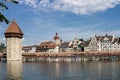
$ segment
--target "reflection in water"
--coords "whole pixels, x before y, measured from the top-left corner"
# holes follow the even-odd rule
[[[101,63],[98,63],[98,73],[100,77],[101,75],[101,69],[102,71],[101,66],[102,66]]]
[[[60,75],[60,65],[61,64],[57,63],[55,65],[55,76],[57,79]]]
[[[113,78],[117,78],[117,76],[115,75],[117,75],[116,71],[117,67],[114,62],[110,65],[112,66],[112,70],[111,75]]]
[[[7,64],[7,70],[8,76],[8,80],[22,80],[22,61],[8,61]]]

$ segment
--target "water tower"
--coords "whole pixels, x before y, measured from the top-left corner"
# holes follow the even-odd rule
[[[6,48],[7,54],[7,60],[22,60],[22,41],[23,33],[19,27],[15,20],[13,20],[4,34],[5,34],[6,42],[7,50]]]

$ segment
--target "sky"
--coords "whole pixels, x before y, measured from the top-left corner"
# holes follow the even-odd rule
[[[54,37],[56,32],[58,33],[59,37],[61,37],[63,41],[71,41],[75,39],[76,37],[78,38],[82,38],[85,40],[86,40],[96,35],[106,35],[104,34],[114,35],[120,37],[120,0],[18,0],[19,2],[19,4],[7,3],[5,4],[10,8],[2,13],[11,21],[14,19],[15,19],[21,29],[24,34],[23,41],[23,45],[39,45],[41,42],[46,41],[53,41],[53,37]],[[3,22],[4,23],[0,23],[0,42],[4,42],[5,43],[4,33],[8,26],[7,24]]]

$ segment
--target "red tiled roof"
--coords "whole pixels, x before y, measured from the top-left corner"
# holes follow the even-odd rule
[[[37,47],[42,48],[54,48],[55,46],[53,42],[51,41],[47,41],[49,42],[43,42]]]
[[[11,24],[9,26],[5,33],[5,34],[8,33],[6,34],[11,33],[23,34],[23,33],[19,27],[15,20],[13,20]]]

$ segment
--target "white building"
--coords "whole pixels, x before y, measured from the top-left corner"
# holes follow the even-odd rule
[[[116,51],[120,51],[120,38],[119,37],[115,37],[112,35],[105,34],[107,35],[103,36],[95,36],[90,39],[89,46],[89,51],[93,51],[91,52],[98,51],[103,52]]]
[[[22,53],[32,53],[36,52],[36,47],[38,46],[35,45],[33,46],[23,46],[22,49]]]
[[[83,46],[85,42],[81,39],[75,38],[74,40],[69,43],[69,50],[74,52],[75,51],[84,51],[83,48]]]

